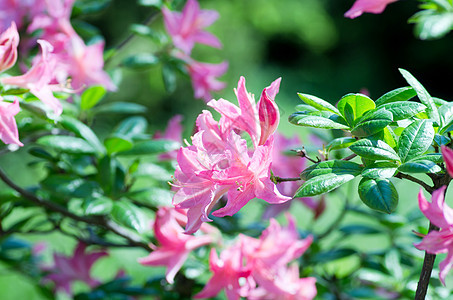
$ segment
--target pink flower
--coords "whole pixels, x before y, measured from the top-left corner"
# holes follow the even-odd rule
[[[425,236],[421,242],[414,245],[417,249],[426,251],[433,254],[443,253],[447,253],[447,257],[439,264],[440,270],[439,278],[445,286],[445,278],[447,274],[453,266],[453,210],[444,201],[444,194],[447,186],[444,186],[432,193],[432,201],[430,204],[425,198],[421,190],[420,191],[418,196],[420,211],[434,224],[442,229],[439,231],[432,231]]]
[[[101,257],[108,255],[105,251],[86,253],[86,245],[80,242],[75,249],[74,253],[71,257],[58,254],[54,254],[54,258],[55,266],[43,268],[50,273],[44,277],[44,281],[54,281],[56,290],[63,290],[70,295],[72,294],[71,283],[78,280],[87,283],[92,289],[101,283],[97,280],[92,278],[90,272],[92,266]]]
[[[18,54],[17,53],[17,47],[19,43],[19,33],[18,35],[16,24],[12,22],[10,27],[0,35],[0,72],[5,71],[12,67],[16,62]]]
[[[164,133],[156,131],[153,138],[156,139],[163,139],[170,140],[178,142],[182,145],[182,135],[183,129],[181,123],[183,116],[181,115],[174,115],[168,122],[167,127]],[[177,150],[159,155],[159,160],[169,160],[176,159],[177,155]]]
[[[212,91],[219,91],[225,88],[226,84],[223,82],[218,81],[216,77],[222,76],[226,71],[228,67],[228,63],[224,62],[217,64],[201,63],[191,59],[187,61],[187,68],[192,81],[192,84],[194,92],[194,97],[197,98],[202,99],[207,102],[212,99],[211,94]]]
[[[172,38],[175,46],[187,54],[189,55],[196,42],[218,48],[222,47],[220,41],[213,35],[203,30],[203,28],[207,27],[216,21],[220,14],[213,10],[200,10],[199,3],[195,0],[188,0],[182,12],[182,13],[170,11],[167,7],[163,7],[162,11],[164,18],[165,27]]]
[[[62,112],[62,106],[58,99],[54,97],[52,91],[66,90],[63,88],[55,84],[51,84],[55,74],[54,73],[56,66],[56,60],[52,55],[53,47],[47,41],[41,40],[37,40],[41,47],[42,53],[41,57],[37,60],[26,74],[20,76],[10,77],[0,79],[3,84],[13,85],[28,89],[33,94],[43,102],[54,110],[55,115],[59,116]]]
[[[378,14],[382,13],[385,9],[388,4],[398,1],[396,0],[357,0],[353,5],[344,15],[344,16],[352,19],[358,17],[364,13],[364,12]]]
[[[277,128],[280,120],[279,110],[275,102],[275,97],[279,90],[281,78],[278,78],[268,87],[263,90],[261,97],[258,103],[258,109],[259,119],[261,131],[259,145],[261,145],[265,143],[269,136],[273,134]]]
[[[140,264],[151,266],[158,266],[162,265],[167,266],[166,278],[169,283],[173,283],[175,276],[192,250],[211,243],[215,240],[212,235],[193,236],[184,234],[181,224],[185,224],[187,219],[185,215],[173,208],[161,207],[156,214],[156,219],[153,226],[156,239],[159,242],[159,246],[151,245],[154,251],[150,253],[147,257],[138,259]],[[208,232],[215,232],[210,225],[206,230]]]
[[[0,139],[6,144],[15,144],[19,146],[24,146],[19,140],[17,125],[14,116],[20,111],[19,104],[17,99],[12,103],[4,102],[0,96]]]
[[[216,296],[224,288],[226,295],[229,300],[238,300],[242,297],[247,297],[248,293],[251,288],[251,284],[247,279],[251,273],[251,269],[243,265],[243,255],[241,242],[221,252],[219,259],[215,249],[211,249],[209,265],[213,275],[201,292],[195,295],[194,298],[208,298]],[[241,285],[240,279],[246,279],[244,284]]]
[[[445,146],[441,146],[441,149],[444,160],[446,165],[447,171],[450,175],[452,178],[453,176],[453,151],[452,149]]]

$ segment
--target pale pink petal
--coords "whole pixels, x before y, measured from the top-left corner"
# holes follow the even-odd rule
[[[383,12],[388,4],[398,1],[396,0],[357,0],[353,5],[344,15],[344,16],[352,19],[353,18],[359,17],[363,13],[365,12],[370,13],[379,14]]]
[[[453,225],[453,210],[445,203],[444,198],[444,194],[447,186],[444,186],[439,189],[433,192],[432,197],[432,203],[427,202],[421,190],[420,191],[418,196],[420,209],[422,212],[432,223],[441,228],[447,228]]]
[[[451,177],[453,177],[453,151],[452,149],[445,146],[441,146],[441,149],[442,153],[446,166],[447,170]]]

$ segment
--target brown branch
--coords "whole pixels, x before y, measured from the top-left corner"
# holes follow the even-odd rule
[[[398,174],[393,177],[395,177],[401,179],[406,179],[416,183],[423,187],[427,192],[431,194],[435,189],[434,187],[427,184],[425,182],[414,177],[403,173],[398,173]]]
[[[322,161],[317,157],[317,161],[316,161],[308,156],[306,151],[304,147],[303,149],[293,149],[290,151],[296,152],[296,155],[302,157],[304,157],[310,161],[314,163],[318,163]]]
[[[4,171],[0,167],[0,179],[13,189],[23,196],[26,199],[34,203],[39,206],[43,207],[49,210],[59,213],[64,216],[79,222],[87,223],[87,224],[99,226],[104,228],[127,240],[131,245],[142,248],[148,251],[151,251],[151,248],[145,243],[141,241],[140,237],[135,235],[130,232],[119,226],[115,223],[103,217],[87,217],[78,215],[71,212],[62,206],[53,202],[43,200],[32,193],[22,188],[17,185],[8,177]]]
[[[358,155],[354,153],[355,154],[352,154],[340,160],[343,160],[348,161],[356,157]]]
[[[293,178],[284,178],[276,176],[273,176],[273,181],[276,183],[286,182],[293,181],[298,181],[303,180],[299,177]]]
[[[436,254],[432,254],[425,251],[425,254],[422,269],[420,274],[419,281],[417,287],[416,294],[414,299],[417,300],[424,300],[426,296],[431,275],[435,260],[436,256]],[[429,227],[429,232],[433,231],[437,231],[440,229],[434,225],[430,222]]]

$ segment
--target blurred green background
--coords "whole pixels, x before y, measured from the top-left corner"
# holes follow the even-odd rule
[[[417,1],[399,1],[388,6],[382,15],[366,14],[353,20],[342,17],[354,2],[349,0],[200,0],[201,8],[218,10],[221,18],[208,29],[217,35],[223,43],[223,49],[219,50],[200,45],[195,46],[193,57],[199,61],[217,63],[227,59],[230,69],[222,78],[228,85],[223,92],[213,94],[214,99],[223,98],[236,102],[233,90],[240,76],[245,76],[248,90],[258,97],[262,89],[278,77],[282,77],[280,92],[276,99],[281,111],[281,123],[280,128],[287,136],[297,132],[306,138],[307,131],[289,124],[286,120],[299,102],[296,92],[309,93],[335,103],[345,94],[367,89],[372,99],[376,99],[387,91],[407,85],[398,71],[399,67],[407,69],[418,78],[432,95],[447,100],[451,99],[450,87],[453,67],[453,42],[451,33],[441,40],[421,41],[414,37],[412,27],[406,20],[417,11]],[[194,100],[190,81],[182,75],[178,74],[176,91],[169,93],[165,90],[159,65],[139,71],[121,67],[122,59],[130,55],[156,51],[156,47],[150,40],[137,36],[121,49],[120,53],[106,64],[106,70],[122,77],[118,92],[109,94],[106,101],[130,101],[142,104],[148,107],[147,117],[152,131],[164,129],[169,118],[176,114],[184,114],[185,138],[190,137],[196,116],[207,107],[202,100]],[[106,49],[114,48],[130,35],[129,25],[142,22],[155,12],[155,8],[137,5],[135,1],[114,0],[104,2],[109,4],[102,12],[77,17],[75,22],[86,22],[95,26],[106,41]],[[136,258],[146,255],[143,250],[113,250],[109,258],[102,259],[94,268],[94,274],[101,278],[111,279],[119,268],[125,269],[138,283],[156,272],[162,272],[164,268],[146,268],[136,263]],[[0,299],[42,299],[26,278],[0,267]],[[0,164],[6,170],[30,170],[20,172],[21,177],[14,178],[21,185],[33,184],[42,176],[43,170],[26,166],[32,159],[23,151],[0,156]],[[320,232],[327,227],[347,196],[354,204],[360,201],[355,190],[346,187],[328,199],[327,211],[317,224]],[[409,212],[416,208],[416,195],[418,191],[415,185],[396,182],[401,196],[398,212]],[[51,243],[51,249],[70,254],[75,243],[56,234],[43,237],[26,237],[32,242],[45,240]],[[102,135],[110,130],[119,119],[104,116],[95,121],[94,130]],[[380,248],[388,246],[388,242],[373,235],[371,239],[360,239],[359,247]],[[295,207],[299,227],[307,229],[312,216],[300,205]],[[163,30],[162,19],[159,15],[150,26],[156,30]],[[241,214],[249,216],[260,203],[250,203]],[[357,241],[352,240],[347,242],[357,246]],[[355,221],[353,216],[347,222]],[[368,219],[362,215],[361,221]],[[85,0],[84,3],[97,2]]]

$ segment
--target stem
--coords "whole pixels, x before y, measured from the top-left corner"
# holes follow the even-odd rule
[[[436,256],[435,254],[432,254],[425,251],[425,255],[422,268],[420,275],[418,284],[415,297],[415,300],[421,300],[425,299],[429,283]],[[434,225],[430,222],[429,227],[429,232],[433,231],[437,231],[440,229]]]
[[[39,206],[43,207],[49,210],[60,213],[64,216],[72,219],[76,221],[83,222],[88,224],[102,227],[122,237],[128,241],[130,245],[143,248],[148,251],[151,251],[151,249],[147,244],[142,242],[139,236],[137,236],[119,226],[115,223],[103,217],[90,217],[80,216],[73,213],[69,211],[64,207],[52,202],[46,201],[38,197],[32,193],[20,187],[13,182],[4,172],[0,167],[0,179],[4,182],[10,187],[15,190],[20,194],[26,199],[34,203]]]
[[[348,161],[356,157],[358,155],[354,153],[355,154],[352,154],[342,159],[343,160]]]
[[[303,180],[299,177],[293,178],[283,178],[276,176],[273,177],[275,183],[278,183],[292,181],[298,181]]]
[[[290,150],[296,152],[296,154],[297,156],[304,157],[310,161],[314,163],[319,163],[321,160],[317,157],[316,156],[317,160],[318,161],[316,161],[308,156],[306,151],[304,147],[302,150],[298,149],[296,149]]]
[[[402,173],[398,173],[398,174],[393,177],[395,177],[401,179],[406,179],[416,183],[423,187],[428,193],[432,194],[432,192],[438,188],[440,188],[440,186],[438,187],[431,186],[420,180],[412,176]]]

